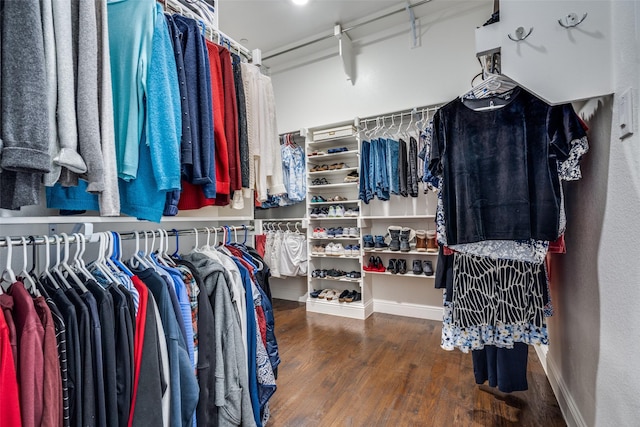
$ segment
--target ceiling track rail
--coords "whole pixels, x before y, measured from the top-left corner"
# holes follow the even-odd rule
[[[403,6],[397,9],[373,18],[341,29],[341,34],[369,24],[389,17],[401,13],[406,13],[408,9],[412,9],[430,2],[433,0],[422,0],[415,3]],[[289,48],[263,57],[262,60],[265,61],[317,43],[329,39],[334,38],[336,34],[326,34],[328,35],[318,37],[309,41],[296,45]]]

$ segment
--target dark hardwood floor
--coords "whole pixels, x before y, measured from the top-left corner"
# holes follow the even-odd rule
[[[306,312],[304,304],[276,299],[274,307],[281,363],[278,374],[277,390],[270,403],[271,417],[268,425],[276,427],[339,426],[539,426],[566,426],[554,395],[534,350],[530,348],[528,373],[529,391],[503,394],[487,386],[477,386],[474,381],[471,355],[458,351],[448,352],[440,348],[441,324],[437,322],[375,313],[367,321],[355,320]]]

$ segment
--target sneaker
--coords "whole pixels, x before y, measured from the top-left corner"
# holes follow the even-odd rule
[[[369,234],[363,236],[363,240],[364,248],[367,249],[374,249],[375,245],[373,236]]]
[[[320,255],[324,255],[325,253],[325,245],[323,244],[317,246],[317,251],[316,253]]]
[[[334,255],[334,244],[332,243],[330,243],[325,246],[325,255],[330,256]]]
[[[375,237],[374,250],[384,250],[388,249],[388,244],[384,241],[384,236],[380,235],[376,235]]]
[[[356,227],[352,227],[348,229],[348,237],[352,237],[355,238],[359,237],[359,229]]]
[[[349,257],[353,256],[352,247],[352,245],[348,245],[344,247],[344,255]]]
[[[344,217],[345,211],[343,206],[342,205],[338,205],[336,206],[335,207],[335,217]]]
[[[341,243],[335,243],[333,247],[332,254],[335,256],[344,256],[345,254],[345,249],[342,245]]]
[[[318,218],[319,209],[317,208],[313,208],[310,213],[309,217],[312,218]]]
[[[337,216],[336,213],[336,209],[334,205],[330,206],[328,212],[327,217],[331,218],[335,218]]]
[[[328,208],[319,208],[318,213],[318,218],[325,218],[328,216],[328,212],[329,212]]]
[[[352,208],[347,208],[344,213],[344,217],[353,217],[357,216]]]
[[[361,256],[360,255],[360,249],[361,249],[360,245],[352,245],[352,249],[351,247],[352,252],[352,256],[357,257]]]
[[[336,238],[340,238],[345,237],[344,234],[344,230],[342,227],[338,227],[334,229],[335,236]]]
[[[317,237],[320,238],[326,238],[328,237],[327,230],[324,228],[319,228],[318,231]]]

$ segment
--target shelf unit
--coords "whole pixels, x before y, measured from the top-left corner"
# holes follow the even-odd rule
[[[365,276],[370,274],[377,275],[383,275],[399,277],[403,278],[410,277],[415,278],[430,279],[434,279],[436,275],[428,276],[427,276],[423,274],[417,275],[413,274],[409,269],[409,265],[408,268],[407,273],[403,274],[398,273],[396,274],[391,273],[386,271],[384,272],[365,271]]]
[[[338,162],[344,162],[346,166],[340,169],[311,172],[308,175],[307,217],[309,222],[308,235],[308,257],[310,273],[317,269],[329,269],[334,268],[346,271],[362,271],[362,259],[361,252],[355,256],[321,254],[313,252],[312,248],[320,242],[332,242],[341,241],[361,244],[360,237],[313,237],[313,229],[325,225],[350,227],[359,226],[359,216],[311,218],[310,213],[314,208],[340,205],[361,209],[358,193],[359,182],[343,182],[345,177],[354,171],[359,172],[359,162],[360,143],[352,123],[344,123],[335,127],[310,129],[307,135],[306,152],[322,151],[326,153],[331,148],[347,147],[346,151],[332,154],[312,155],[307,156],[307,171],[316,166],[327,165]],[[373,312],[373,302],[370,288],[364,284],[363,279],[333,278],[315,278],[308,275],[308,293],[329,282],[333,283],[332,287],[342,290],[348,289],[352,290],[355,284],[362,296],[362,300],[350,303],[342,303],[307,297],[307,311],[364,319]],[[320,195],[328,199],[338,195],[348,200],[311,203],[312,195]],[[318,177],[324,177],[330,183],[323,185],[312,185],[312,181]]]
[[[417,251],[413,249],[408,252],[397,251],[385,250],[378,250],[367,248],[365,248],[364,251],[367,254],[392,254],[402,256],[414,255],[419,256],[438,256],[438,252],[423,252]]]

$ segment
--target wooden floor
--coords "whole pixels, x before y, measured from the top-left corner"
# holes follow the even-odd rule
[[[541,426],[550,427],[566,425],[550,386],[534,350],[529,353],[528,391],[506,395],[475,384],[471,356],[458,351],[448,352],[440,348],[441,324],[437,322],[376,313],[364,321],[305,312],[304,304],[276,299],[274,303],[276,331],[282,363],[278,371],[277,390],[270,403],[271,417],[268,425],[273,427],[342,426]]]

